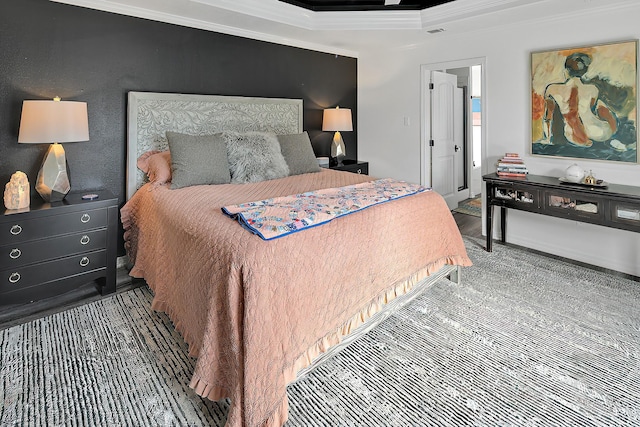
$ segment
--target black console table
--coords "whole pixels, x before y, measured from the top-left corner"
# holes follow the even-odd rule
[[[613,184],[609,184],[605,187],[560,182],[557,177],[530,175],[524,178],[507,178],[494,173],[482,176],[486,184],[486,250],[492,252],[492,244],[493,206],[501,207],[501,242],[506,242],[506,225],[507,209],[513,209],[625,230],[640,232],[640,187]]]

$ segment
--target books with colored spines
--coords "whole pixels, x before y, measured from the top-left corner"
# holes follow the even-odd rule
[[[499,162],[508,163],[512,163],[519,164],[523,163],[523,160],[521,158],[513,157],[503,157],[503,158],[499,160]]]
[[[497,172],[498,176],[513,177],[524,177],[528,174],[528,170],[521,157],[516,153],[506,153],[504,157],[499,160],[497,167]]]

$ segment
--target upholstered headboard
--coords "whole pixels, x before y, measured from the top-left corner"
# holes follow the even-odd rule
[[[203,135],[223,131],[247,132],[252,131],[272,132],[278,134],[290,134],[301,133],[303,128],[303,103],[301,99],[289,99],[242,97],[141,92],[129,92],[128,101],[127,185],[127,200],[144,184],[145,178],[144,173],[137,168],[136,161],[141,154],[150,150],[168,150],[165,131],[173,131],[196,135]]]

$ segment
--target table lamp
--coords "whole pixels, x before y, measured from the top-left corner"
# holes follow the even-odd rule
[[[338,165],[341,165],[346,154],[346,150],[340,131],[353,131],[352,118],[350,109],[341,109],[337,107],[334,109],[325,109],[323,115],[323,122],[322,131],[335,131],[331,148],[331,157],[336,159]]]
[[[35,188],[45,201],[52,202],[63,200],[70,189],[69,170],[63,147],[60,143],[84,141],[89,141],[87,106],[86,102],[62,101],[57,97],[52,100],[25,100],[23,103],[18,140],[19,143],[50,143],[38,174]]]

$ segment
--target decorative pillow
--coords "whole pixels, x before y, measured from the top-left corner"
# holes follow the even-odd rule
[[[239,133],[233,132],[224,132],[223,136],[227,146],[227,152],[232,183],[241,183],[256,182],[289,176],[289,168],[281,152],[280,145],[275,134],[258,132]]]
[[[321,171],[317,161],[307,131],[299,134],[285,135],[277,135],[279,141],[282,154],[290,170],[289,174],[294,175]]]
[[[158,150],[152,150],[144,153],[139,156],[137,160],[137,167],[145,173],[148,173],[148,161],[149,157],[153,155],[162,152]]]
[[[151,155],[148,159],[148,170],[147,174],[150,182],[158,184],[163,184],[171,182],[172,177],[171,170],[171,156],[169,150]]]
[[[171,157],[169,151],[164,151],[152,150],[144,153],[137,159],[137,167],[147,175],[149,182],[156,184],[163,184],[171,182]]]
[[[221,184],[230,183],[230,176],[226,145],[220,133],[212,135],[190,135],[167,131],[166,134],[171,154],[172,163],[171,167],[172,179],[171,189],[176,189],[196,185]]]

